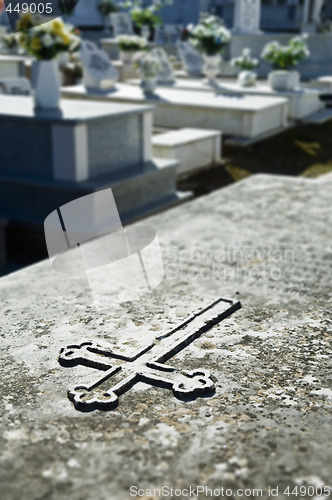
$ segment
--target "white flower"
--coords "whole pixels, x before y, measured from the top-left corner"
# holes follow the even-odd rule
[[[41,41],[44,46],[44,47],[48,48],[50,47],[54,44],[53,39],[49,34],[45,34],[42,38]]]

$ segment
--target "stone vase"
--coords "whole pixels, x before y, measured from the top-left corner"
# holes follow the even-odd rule
[[[120,51],[120,60],[125,64],[132,64],[134,60],[134,58],[137,53],[136,51]]]
[[[257,82],[257,73],[253,71],[248,70],[244,70],[239,73],[237,81],[238,81],[238,85],[242,87],[246,87],[255,86]]]
[[[148,94],[153,94],[157,86],[157,76],[153,76],[155,77],[143,77],[141,81],[140,86],[144,94],[150,95]]]
[[[221,59],[221,55],[220,54],[210,55],[204,54],[203,57],[204,62],[203,69],[203,73],[207,78],[207,83],[215,85],[217,82],[216,83],[216,78],[220,72]]]
[[[141,36],[144,37],[147,42],[149,41],[150,35],[150,27],[147,25],[143,25],[141,29]]]
[[[269,73],[268,78],[268,82],[270,86],[273,90],[280,91],[285,91],[292,90],[299,85],[300,79],[299,73],[297,71],[277,70]]]
[[[36,61],[34,73],[35,81],[35,85],[34,100],[36,109],[59,109],[60,97],[60,77],[57,59],[49,60]]]

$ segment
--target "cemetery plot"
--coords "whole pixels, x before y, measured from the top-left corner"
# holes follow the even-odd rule
[[[150,218],[148,224],[158,229],[167,277],[155,291],[139,302],[122,300],[111,310],[95,313],[85,280],[80,275],[70,279],[51,270],[48,260],[0,279],[0,306],[5,362],[0,365],[3,403],[0,427],[3,437],[0,472],[2,488],[10,499],[22,498],[23,491],[31,498],[53,497],[116,500],[129,498],[132,485],[142,488],[159,489],[163,483],[174,490],[198,483],[215,491],[225,485],[233,491],[262,488],[261,498],[268,498],[269,487],[279,485],[279,498],[303,484],[309,495],[321,496],[331,477],[331,387],[330,300],[332,289],[330,268],[331,256],[331,180],[296,179],[270,175],[259,175]],[[106,364],[112,362],[116,367],[133,365],[127,359],[220,297],[220,290],[223,296],[233,297],[236,291],[243,307],[207,331],[168,361],[161,360],[160,365],[170,366],[181,372],[209,371],[216,392],[211,396],[178,399],[166,388],[139,383],[121,395],[119,407],[109,414],[99,410],[79,414],[66,394],[66,388],[92,385],[106,371],[85,366],[62,367],[56,360],[62,347],[86,344],[86,353]],[[100,386],[100,399],[121,377],[120,372]],[[163,339],[167,350],[172,348],[172,335]],[[163,371],[162,377],[169,380],[175,373]]]
[[[26,58],[22,56],[12,55],[0,55],[0,78],[5,77],[19,77],[24,76],[25,69],[24,65]]]
[[[61,101],[61,114],[50,111],[41,115],[33,111],[33,101],[31,97],[0,96],[0,135],[7,147],[0,150],[0,212],[10,213],[13,220],[34,220],[36,224],[42,225],[45,216],[58,206],[79,196],[112,186],[115,194],[121,215],[132,219],[149,212],[178,202],[183,196],[176,191],[176,170],[178,163],[175,159],[154,159],[152,155],[152,107],[123,104],[66,100]]]
[[[32,94],[32,90],[30,82],[26,77],[21,77],[19,78],[0,78],[0,93],[11,95],[27,95],[27,96]]]
[[[165,88],[158,88],[155,94],[149,98],[143,95],[140,89],[134,86],[119,84],[113,92],[101,95],[93,92],[87,92],[83,86],[66,87],[62,89],[64,96],[73,98],[98,99],[115,102],[150,103],[155,107],[154,116],[154,125],[169,128],[178,128],[193,127],[220,130],[225,134],[246,139],[259,140],[263,134],[270,134],[279,132],[287,126],[288,103],[287,99],[279,97],[264,97],[240,95],[218,95],[201,92],[189,92]]]
[[[208,92],[223,95],[243,95],[269,97],[275,96],[276,97],[287,98],[289,102],[288,111],[288,118],[291,120],[300,120],[321,110],[324,108],[324,103],[319,99],[320,92],[316,90],[305,87],[298,88],[292,91],[282,92],[273,91],[270,86],[265,83],[259,83],[255,86],[249,87],[240,86],[235,80],[220,80],[215,88],[204,84],[202,80],[186,78],[187,79],[179,79],[173,84],[172,88],[184,91],[186,90],[191,91]],[[138,84],[138,79],[127,83]],[[164,84],[160,82],[161,87]]]

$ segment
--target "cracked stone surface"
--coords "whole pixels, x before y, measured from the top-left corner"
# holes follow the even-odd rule
[[[268,487],[279,488],[278,499],[297,498],[283,492],[296,486],[332,487],[332,374],[331,370],[332,242],[331,175],[315,180],[258,175],[202,198],[149,218],[143,223],[156,228],[162,246],[166,275],[162,285],[136,302],[116,302],[108,311],[95,312],[85,279],[55,273],[46,261],[0,279],[1,337],[0,500],[120,500],[130,498],[130,486],[136,486],[144,490],[143,498],[160,498],[152,491],[165,485],[175,488],[203,485],[213,489],[230,488],[234,499],[240,498],[238,489],[262,488],[264,498],[268,498]],[[170,364],[182,370],[209,369],[215,382],[215,395],[190,401],[176,400],[171,391],[139,383],[121,397],[120,405],[114,411],[79,413],[66,396],[67,389],[75,383],[88,383],[95,374],[89,367],[63,368],[57,360],[61,347],[89,340],[117,345],[122,349],[140,347],[163,329],[173,327],[189,314],[219,297],[233,298],[242,302],[242,309],[207,332],[172,359]],[[300,498],[324,498],[306,494]]]

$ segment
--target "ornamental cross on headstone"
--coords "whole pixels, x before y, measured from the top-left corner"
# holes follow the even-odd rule
[[[68,390],[68,397],[73,403],[76,409],[81,411],[106,410],[112,410],[118,406],[119,396],[125,393],[137,383],[142,382],[155,386],[171,389],[175,397],[182,399],[193,399],[214,392],[214,384],[207,370],[199,369],[192,370],[178,369],[165,363],[203,334],[219,323],[241,307],[240,303],[220,298],[187,318],[180,324],[169,331],[164,331],[150,343],[137,351],[125,354],[121,350],[91,341],[84,342],[78,345],[70,345],[60,350],[59,363],[63,366],[70,367],[82,365],[95,369],[102,373],[89,385],[78,385]],[[114,382],[110,383],[111,378]]]

